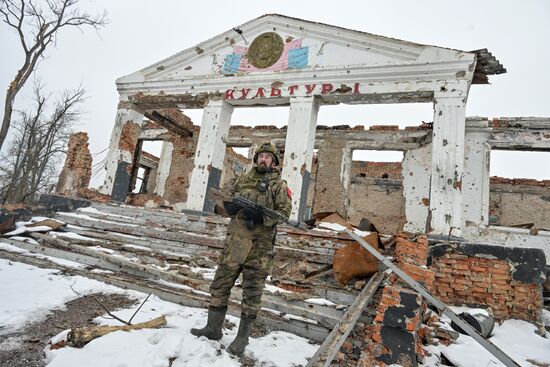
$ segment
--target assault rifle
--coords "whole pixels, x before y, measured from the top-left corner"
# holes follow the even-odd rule
[[[288,219],[287,217],[274,210],[265,207],[241,196],[231,196],[213,188],[209,189],[208,197],[212,202],[220,207],[225,207],[223,203],[231,203],[240,209],[247,209],[256,212],[269,218],[278,220],[296,228],[303,229],[307,228],[304,223],[297,221]]]

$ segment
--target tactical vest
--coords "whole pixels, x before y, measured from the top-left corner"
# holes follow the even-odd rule
[[[271,209],[275,209],[275,193],[281,181],[279,179],[280,173],[277,169],[267,174],[266,176],[268,184],[267,190],[263,192],[259,190],[260,184],[265,174],[257,172],[256,169],[252,169],[243,176],[239,181],[237,189],[239,193],[239,195],[265,207]]]

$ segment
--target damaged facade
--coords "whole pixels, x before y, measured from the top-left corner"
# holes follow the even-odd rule
[[[239,34],[232,30],[116,81],[120,97],[107,158],[105,181],[98,196],[145,207],[168,207],[188,213],[212,212],[213,208],[206,195],[208,188],[226,185],[249,167],[256,148],[267,140],[275,145],[283,158],[282,175],[294,193],[292,219],[303,219],[333,211],[355,226],[366,217],[381,233],[396,234],[394,255],[400,267],[446,303],[489,306],[497,319],[514,317],[539,322],[542,305],[542,285],[550,252],[550,181],[490,178],[490,150],[522,150],[550,152],[550,118],[465,118],[465,109],[469,91],[473,84],[488,84],[488,76],[506,71],[487,50],[461,51],[412,43],[277,15],[266,15],[241,25]],[[426,305],[424,299],[394,277],[381,290],[372,324],[359,323],[362,347],[360,361],[367,367],[373,360],[387,364],[416,365],[417,356],[422,354],[421,339],[428,340],[422,326]],[[319,108],[333,104],[372,104],[433,102],[433,123],[401,129],[392,126],[352,127],[345,125],[330,127],[316,125]],[[281,129],[272,126],[246,127],[231,124],[231,114],[237,107],[289,106],[288,125]],[[354,150],[381,150],[402,152],[403,160],[391,163],[353,161]],[[249,42],[261,35],[282,43],[255,61]],[[314,257],[323,265],[331,264],[334,252],[342,243],[341,239],[326,252],[302,252],[302,257]],[[278,254],[299,256],[301,250],[285,246],[284,241],[293,236],[291,228],[278,235]],[[144,140],[164,141],[159,158],[142,151]],[[199,108],[205,111],[199,128],[181,110]],[[314,238],[323,235],[294,232],[294,237],[310,236],[308,246],[323,248]],[[60,183],[61,194],[80,194]],[[247,157],[235,153],[232,148],[249,148]],[[220,244],[200,243],[218,249]],[[410,236],[405,233],[427,234]]]

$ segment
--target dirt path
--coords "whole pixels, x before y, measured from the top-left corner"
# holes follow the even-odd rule
[[[0,366],[21,367],[41,367],[45,366],[43,350],[46,346],[49,339],[65,329],[93,325],[93,319],[106,313],[90,296],[84,296],[67,303],[65,311],[54,310],[44,321],[28,325],[24,328],[8,334],[0,335]],[[125,296],[119,295],[111,295],[97,294],[93,296],[100,301],[110,311],[128,307],[137,302]]]

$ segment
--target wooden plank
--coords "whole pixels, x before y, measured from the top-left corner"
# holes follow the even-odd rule
[[[0,257],[14,261],[25,263],[45,268],[53,268],[61,270],[68,274],[86,277],[100,281],[125,289],[132,289],[146,294],[150,293],[154,294],[163,300],[189,307],[206,308],[208,305],[208,297],[203,295],[180,289],[171,288],[163,284],[159,284],[145,279],[129,278],[128,276],[94,273],[89,271],[70,268],[45,260],[0,250]],[[329,329],[320,325],[316,325],[297,320],[288,320],[265,311],[261,311],[258,317],[257,321],[261,324],[268,326],[272,330],[281,330],[321,343],[328,335]],[[241,312],[240,302],[231,301],[227,314],[240,318]]]
[[[192,245],[198,245],[207,246],[213,248],[223,248],[224,244],[222,239],[196,235],[190,233],[174,232],[169,232],[136,226],[129,227],[122,224],[109,223],[71,216],[58,213],[55,218],[68,223],[77,226],[116,233],[120,233],[130,235],[139,235],[156,239],[171,241],[175,242],[180,241],[182,248]],[[314,251],[285,247],[277,245],[275,248],[277,256],[287,257],[306,260],[312,262],[324,264],[332,264],[333,255],[315,252]],[[68,229],[78,234],[78,229]]]
[[[76,213],[88,216],[92,218],[111,221],[121,223],[133,224],[159,228],[163,228],[174,231],[191,231],[191,232],[217,236],[223,235],[225,233],[226,227],[216,228],[216,226],[208,226],[204,223],[198,222],[190,222],[186,220],[170,218],[159,216],[122,216],[117,214],[105,213],[101,212],[97,213],[78,209]]]
[[[333,264],[329,264],[329,265],[322,266],[322,267],[316,270],[304,274],[304,278],[307,279],[308,279],[319,276],[328,274],[328,273],[332,272],[333,266]]]
[[[158,209],[149,209],[141,207],[135,207],[123,205],[104,204],[100,203],[95,203],[91,206],[102,212],[106,212],[114,214],[130,216],[159,218],[159,216],[165,218],[170,218],[206,223],[225,225],[229,224],[229,219],[216,216],[201,216],[190,214],[186,214],[168,210]]]
[[[153,266],[136,263],[125,258],[108,254],[93,250],[83,246],[72,244],[63,240],[39,233],[32,233],[31,236],[37,239],[42,243],[51,244],[64,250],[78,253],[87,256],[103,260],[105,263],[110,264],[110,270],[122,271],[144,277],[152,277],[156,279],[160,279],[178,284],[182,284],[196,289],[204,291],[208,289],[208,283],[204,280],[190,278],[180,274],[176,274],[161,270]]]
[[[88,249],[78,245],[74,245],[47,235],[36,233],[32,235],[44,244],[36,244],[8,239],[11,244],[27,250],[86,264],[117,272],[122,272],[145,278],[161,279],[168,282],[185,285],[197,290],[205,292],[209,289],[209,283],[203,279],[193,278],[160,270],[151,266],[139,264],[107,254]],[[267,300],[265,307],[273,309],[280,312],[287,313],[314,320],[318,317],[323,327],[333,326],[337,321],[339,314],[338,310],[323,310],[323,306],[313,305],[309,306],[303,302],[289,302],[276,297],[270,294],[263,295]],[[242,298],[242,291],[234,287],[230,298],[236,302],[240,302]],[[62,249],[51,248],[43,245],[47,243],[62,247]]]
[[[152,228],[146,228],[138,226],[132,226],[116,223],[88,219],[61,213],[57,213],[55,218],[69,224],[90,228],[98,229],[106,231],[115,232],[139,236],[143,236],[180,242],[198,244],[215,248],[224,248],[223,240],[212,236],[198,235],[187,232],[168,231]]]
[[[131,244],[140,246],[149,247],[155,251],[166,252],[194,256],[204,256],[212,258],[217,258],[219,253],[219,249],[212,249],[205,246],[190,244],[183,244],[174,241],[150,238],[142,236],[141,238],[120,233],[114,232],[108,232],[100,230],[95,230],[91,228],[87,229],[82,229],[73,225],[63,228],[64,231],[78,234],[89,238],[105,240],[120,243]]]
[[[280,246],[276,246],[276,255],[285,258],[290,258],[302,260],[306,260],[310,262],[318,263],[323,264],[332,264],[333,260],[333,255],[319,253],[312,251],[299,249]]]
[[[312,358],[308,362],[307,367],[328,367],[336,354],[354,327],[365,307],[370,301],[381,283],[386,276],[382,273],[376,273],[369,281],[334,329],[332,331]]]

